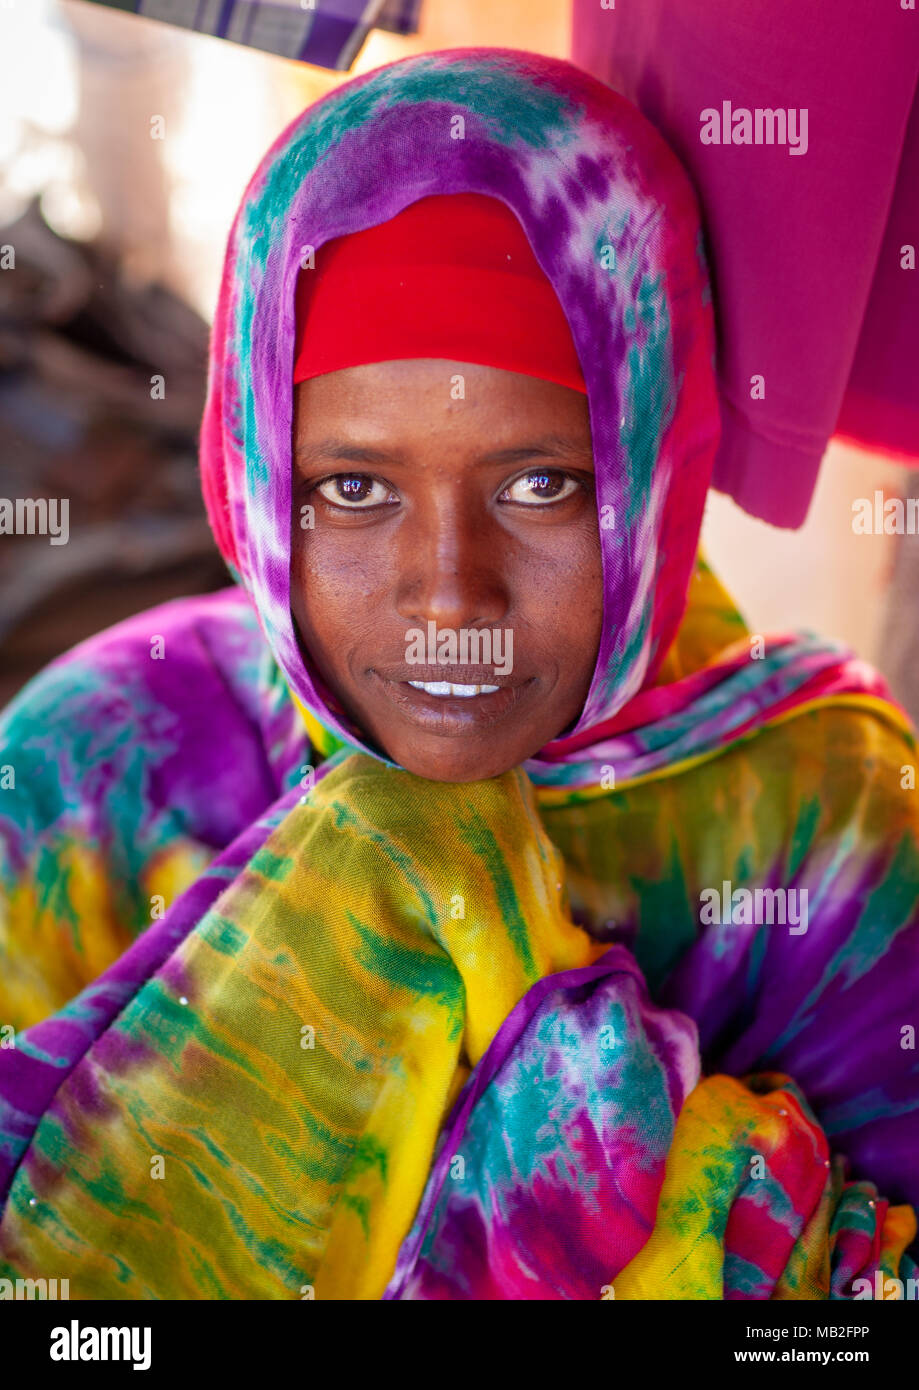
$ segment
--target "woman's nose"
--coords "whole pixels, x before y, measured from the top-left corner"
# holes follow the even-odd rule
[[[506,553],[500,536],[494,534],[495,527],[488,516],[446,507],[437,512],[428,509],[400,534],[396,604],[399,615],[412,624],[435,622],[438,628],[455,629],[499,623],[509,609],[509,591],[502,565]]]

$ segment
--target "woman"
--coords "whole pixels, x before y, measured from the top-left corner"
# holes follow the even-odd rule
[[[214,328],[200,458],[214,535],[239,587],[143,613],[55,661],[8,709],[3,1017],[21,1031],[0,1055],[0,1271],[70,1276],[72,1297],[287,1298],[850,1298],[912,1272],[917,1124],[918,813],[901,769],[915,758],[912,734],[877,676],[832,643],[751,635],[695,551],[717,435],[711,312],[696,203],[675,158],[632,105],[564,62],[486,48],[411,58],[349,82],[305,112],[276,142],[249,184],[231,233]]]

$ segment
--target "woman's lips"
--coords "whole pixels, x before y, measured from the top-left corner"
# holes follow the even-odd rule
[[[404,717],[417,726],[434,733],[446,735],[463,735],[486,728],[503,718],[516,704],[533,683],[535,678],[506,683],[498,677],[469,672],[458,678],[455,672],[433,674],[423,670],[401,679],[389,677],[374,669],[369,673],[385,695]],[[479,685],[498,686],[493,690],[472,695],[445,695],[431,694],[409,681],[423,681],[427,684],[470,686]]]

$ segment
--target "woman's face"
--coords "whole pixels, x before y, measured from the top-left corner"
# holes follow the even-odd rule
[[[581,392],[525,375],[474,364],[417,358],[363,365],[316,377],[295,387],[291,588],[291,607],[301,640],[323,680],[355,722],[393,760],[420,777],[460,783],[497,776],[532,756],[577,719],[588,692],[599,646],[602,612],[602,572],[587,399]]]

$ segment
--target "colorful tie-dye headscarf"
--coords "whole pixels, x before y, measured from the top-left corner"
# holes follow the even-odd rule
[[[338,734],[354,738],[326,710],[302,661],[290,614],[290,524],[295,285],[309,247],[318,258],[325,241],[382,222],[425,195],[470,191],[498,197],[517,215],[566,313],[588,386],[605,578],[605,616],[596,672],[576,733],[617,712],[660,662],[682,615],[718,433],[712,319],[698,213],[689,182],[671,151],[632,105],[564,62],[513,52],[470,50],[417,57],[357,78],[308,109],[271,147],[249,184],[231,231],[215,323],[209,394],[202,435],[201,471],[212,524],[222,553],[253,596],[270,643],[295,695]]]
[[[718,437],[713,318],[698,207],[687,177],[674,155],[633,105],[568,63],[513,50],[469,49],[412,57],[353,80],[310,107],[274,142],[250,181],[230,233],[213,332],[209,389],[201,440],[202,484],[218,546],[250,594],[273,652],[320,748],[355,747],[374,752],[324,701],[301,654],[290,610],[291,427],[293,418],[294,298],[297,276],[328,240],[383,222],[425,195],[472,191],[499,198],[515,212],[566,313],[588,389],[604,579],[603,629],[592,684],[576,727],[533,759],[526,769],[541,785],[587,789],[601,782],[601,768],[614,762],[621,776],[638,775],[663,764],[638,740],[609,741],[614,717],[652,680],[676,632],[684,609]],[[830,689],[882,689],[830,644],[776,642],[756,665],[741,652],[699,709],[700,688],[670,692],[668,742],[679,736],[683,755],[720,747],[783,701],[817,697]]]
[[[1,724],[19,780],[1,810],[0,1011],[26,1021],[0,1060],[0,1278],[71,1276],[73,1297],[850,1298],[856,1280],[908,1278],[915,1217],[896,1201],[914,1200],[919,1084],[910,1038],[919,929],[919,816],[893,780],[916,746],[878,677],[833,644],[787,636],[755,642],[695,552],[717,435],[711,309],[694,196],[673,155],[632,106],[567,63],[509,50],[462,50],[408,59],[347,83],[309,109],[278,138],[250,182],[232,229],[215,321],[201,455],[205,496],[217,541],[242,588],[145,613],[62,657],[15,701]],[[604,577],[604,628],[592,686],[576,728],[503,777],[455,786],[415,778],[369,749],[321,700],[298,648],[289,606],[294,286],[308,249],[390,217],[417,198],[461,190],[502,198],[518,217],[567,314],[588,387]],[[807,888],[815,905],[809,927],[700,921],[699,892],[728,879],[764,891]]]

